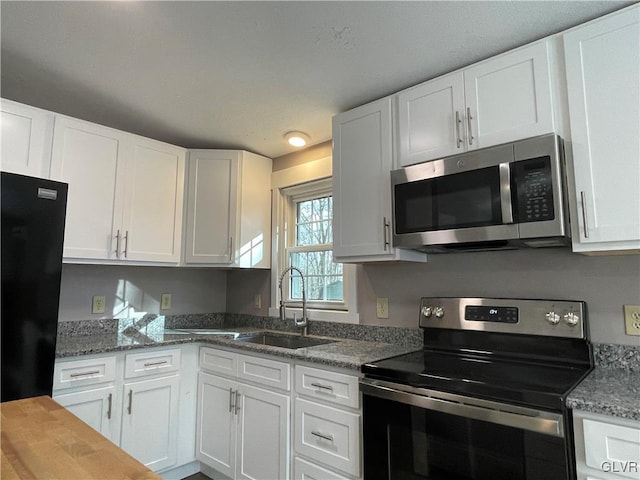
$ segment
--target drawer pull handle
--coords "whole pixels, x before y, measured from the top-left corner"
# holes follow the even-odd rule
[[[326,440],[333,443],[333,436],[320,433],[320,432],[311,431],[310,433],[315,436],[324,440]]]
[[[162,361],[153,362],[145,363],[144,365],[145,369],[147,367],[163,365],[168,363],[167,359]]]
[[[95,370],[93,371],[84,372],[78,373],[74,373],[70,374],[70,377],[74,378],[86,376],[99,374],[100,372],[99,370]]]
[[[333,392],[333,386],[329,385],[324,385],[317,383],[311,383],[311,386],[322,390],[326,390],[332,392]]]
[[[110,393],[108,396],[108,405],[107,418],[110,419],[111,419],[112,411],[112,396],[114,396]]]

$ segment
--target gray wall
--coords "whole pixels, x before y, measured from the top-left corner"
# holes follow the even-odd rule
[[[571,253],[568,249],[542,249],[495,252],[477,252],[431,255],[427,264],[372,264],[358,267],[358,301],[361,323],[378,325],[417,326],[419,297],[424,296],[463,296],[541,298],[582,300],[587,302],[591,339],[595,342],[640,345],[640,337],[627,336],[624,332],[623,304],[640,304],[640,256],[609,256],[589,257]],[[389,297],[389,320],[376,319],[376,297]]]
[[[215,269],[201,269],[166,267],[139,267],[100,265],[77,265],[63,264],[59,317],[59,321],[108,318],[112,318],[121,310],[122,302],[128,302],[137,311],[144,311],[148,313],[160,313],[159,306],[161,293],[172,293],[172,308],[161,312],[169,314],[206,313],[226,311],[227,272]],[[91,314],[92,295],[104,295],[106,299],[106,314]]]

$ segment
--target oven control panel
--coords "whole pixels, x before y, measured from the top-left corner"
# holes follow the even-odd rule
[[[441,328],[463,330],[480,330],[490,332],[497,332],[577,338],[585,338],[586,332],[585,316],[586,308],[585,302],[573,301],[510,299],[475,298],[432,298],[426,297],[421,299],[419,325],[425,328]]]

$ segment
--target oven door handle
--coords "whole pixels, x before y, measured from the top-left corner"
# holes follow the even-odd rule
[[[435,391],[366,378],[362,378],[359,383],[362,394],[398,402],[425,409],[488,422],[558,437],[564,438],[563,416],[559,414],[485,400],[466,397],[454,394]],[[514,413],[517,409],[521,413]]]

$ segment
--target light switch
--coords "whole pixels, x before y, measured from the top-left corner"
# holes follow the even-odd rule
[[[162,310],[166,310],[171,309],[171,294],[169,293],[163,293],[161,296],[161,300],[160,309]]]

